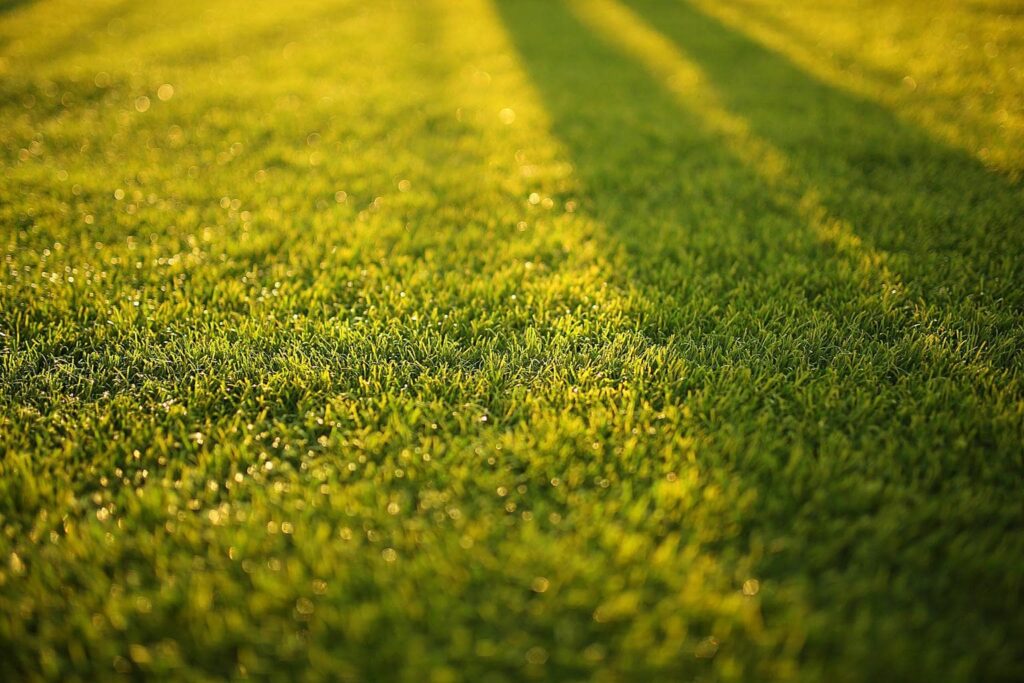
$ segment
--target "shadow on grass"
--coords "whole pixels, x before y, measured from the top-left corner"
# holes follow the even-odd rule
[[[1001,342],[1019,332],[1018,314],[1024,306],[1024,292],[1019,286],[1024,253],[1024,234],[1015,227],[1023,215],[1021,187],[986,169],[970,155],[933,140],[877,105],[820,83],[777,56],[682,3],[638,2],[646,21],[670,38],[706,72],[718,100],[762,142],[783,155],[789,174],[784,191],[770,186],[717,136],[699,107],[681,106],[661,82],[604,39],[584,36],[589,31],[564,7],[539,11],[533,3],[498,3],[528,70],[552,114],[554,133],[568,145],[588,193],[588,207],[616,238],[634,252],[635,276],[659,287],[685,293],[696,275],[705,289],[749,283],[748,275],[773,279],[775,285],[792,287],[840,316],[862,315],[863,301],[853,302],[856,287],[884,290],[901,282],[902,313],[893,302],[880,302],[882,317],[862,330],[869,335],[894,339],[909,333],[915,309],[923,310],[937,331],[971,327],[987,349],[985,367],[1011,371],[1021,355],[1015,345]],[[792,190],[814,195],[826,222],[841,221],[849,235],[822,240],[792,195]],[[520,27],[531,20],[558,26],[559,42]],[[666,265],[686,266],[686,277],[665,271]],[[851,239],[857,244],[845,252],[837,242]],[[754,300],[770,291],[758,285]]]
[[[36,0],[0,0],[0,16],[35,1]]]
[[[922,284],[921,294],[951,298],[978,296],[995,274],[1018,282],[1024,254],[1024,233],[1018,228],[1024,216],[1024,193],[1020,185],[985,167],[971,155],[940,142],[879,105],[818,81],[787,60],[685,3],[632,0],[628,4],[706,72],[726,107],[744,118],[755,133],[785,152],[807,185],[818,188],[828,209],[852,224],[861,240],[894,255],[898,269]],[[1019,289],[1004,281],[1005,295],[1018,307],[1024,304]]]
[[[712,440],[701,450],[703,468],[726,467],[760,498],[755,514],[738,519],[744,539],[784,539],[784,549],[765,557],[760,567],[766,580],[805,587],[817,621],[805,650],[817,663],[851,661],[865,679],[939,677],[954,660],[982,678],[999,678],[1016,669],[1006,644],[1024,627],[1004,598],[1016,581],[987,558],[1004,556],[1019,543],[1012,482],[1021,474],[1011,458],[1020,427],[1005,409],[1020,391],[1013,369],[1020,324],[1014,322],[1022,236],[1012,228],[1020,214],[1017,187],[874,105],[823,85],[780,58],[684,5],[649,2],[639,12],[649,26],[667,36],[706,71],[719,103],[745,122],[753,136],[785,155],[791,180],[783,190],[771,186],[710,128],[697,90],[684,106],[650,71],[620,48],[614,20],[598,36],[562,3],[494,0],[520,58],[547,109],[553,134],[566,146],[582,186],[582,206],[629,255],[630,276],[666,305],[665,329],[691,366],[674,400],[684,401]],[[873,272],[819,236],[801,212],[792,189],[814,191],[824,212],[848,224]],[[950,320],[971,328],[959,345],[933,342]],[[925,538],[938,553],[956,552],[959,560],[935,575],[933,557],[918,543]],[[906,281],[907,293],[888,298],[887,267]],[[786,624],[791,606],[766,605],[766,621]],[[967,585],[986,585],[986,591],[949,590]],[[992,453],[1008,455],[1001,466],[993,465]],[[746,551],[734,543],[722,556]]]

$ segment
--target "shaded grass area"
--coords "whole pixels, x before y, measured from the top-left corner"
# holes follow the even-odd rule
[[[29,0],[0,0],[0,13],[8,12],[13,10],[17,8],[22,5],[26,4]]]
[[[501,6],[512,34],[590,193],[586,203],[633,253],[632,271],[675,311],[698,298],[688,290],[720,290],[725,310],[702,327],[680,317],[670,323],[682,355],[701,358],[691,372],[689,404],[714,442],[702,455],[762,494],[743,518],[741,537],[785,541],[760,567],[782,581],[803,578],[817,617],[838,626],[808,629],[811,650],[831,653],[829,665],[872,678],[948,677],[951,659],[968,671],[978,665],[989,676],[1009,675],[1021,655],[1011,644],[1022,625],[1014,613],[1021,580],[1010,567],[1021,549],[1015,488],[1021,474],[1019,414],[1006,423],[987,407],[993,399],[1014,414],[1020,391],[1019,189],[986,172],[971,157],[933,142],[876,106],[815,83],[780,59],[686,6],[637,2],[637,13],[700,63],[728,106],[789,158],[796,177],[779,189],[767,186],[710,133],[700,111],[682,109],[658,82],[614,47],[614,32],[629,31],[616,16],[605,42],[570,14],[512,1]],[[859,270],[842,251],[814,236],[790,191],[815,188],[828,211],[857,230],[857,250],[884,249],[884,269]],[[772,615],[775,624],[798,620],[784,610]],[[993,590],[958,592],[958,585],[987,585]],[[608,101],[631,105],[608,115]],[[957,560],[946,557],[947,544],[958,545]],[[546,40],[552,25],[563,41]],[[997,621],[1011,630],[1000,634],[990,626]]]
[[[1020,188],[877,106],[818,82],[781,57],[683,3],[439,1],[414,5],[298,2],[282,9],[227,1],[191,9],[175,2],[92,10],[40,2],[2,24],[0,217],[5,254],[0,305],[0,516],[0,673],[15,679],[90,679],[114,677],[405,680],[1015,680],[1022,672],[1023,455]],[[21,30],[35,20],[84,36],[77,46]]]

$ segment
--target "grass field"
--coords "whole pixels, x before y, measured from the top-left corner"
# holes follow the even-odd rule
[[[1007,681],[1024,679],[1024,12],[1019,3],[993,0],[676,0],[242,1],[8,0],[0,4],[0,680],[70,680],[659,681]]]

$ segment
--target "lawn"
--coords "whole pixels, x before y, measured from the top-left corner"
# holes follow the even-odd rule
[[[1018,3],[993,0],[450,0],[396,1],[7,0],[0,3],[0,680],[34,680],[679,681],[1007,681],[1024,679],[1024,17]]]

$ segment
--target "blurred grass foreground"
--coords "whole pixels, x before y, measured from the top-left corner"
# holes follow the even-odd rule
[[[1021,681],[1024,670],[1024,6],[1014,0],[413,0],[393,1],[5,0],[0,5],[0,672],[2,681],[182,680],[365,681]]]

